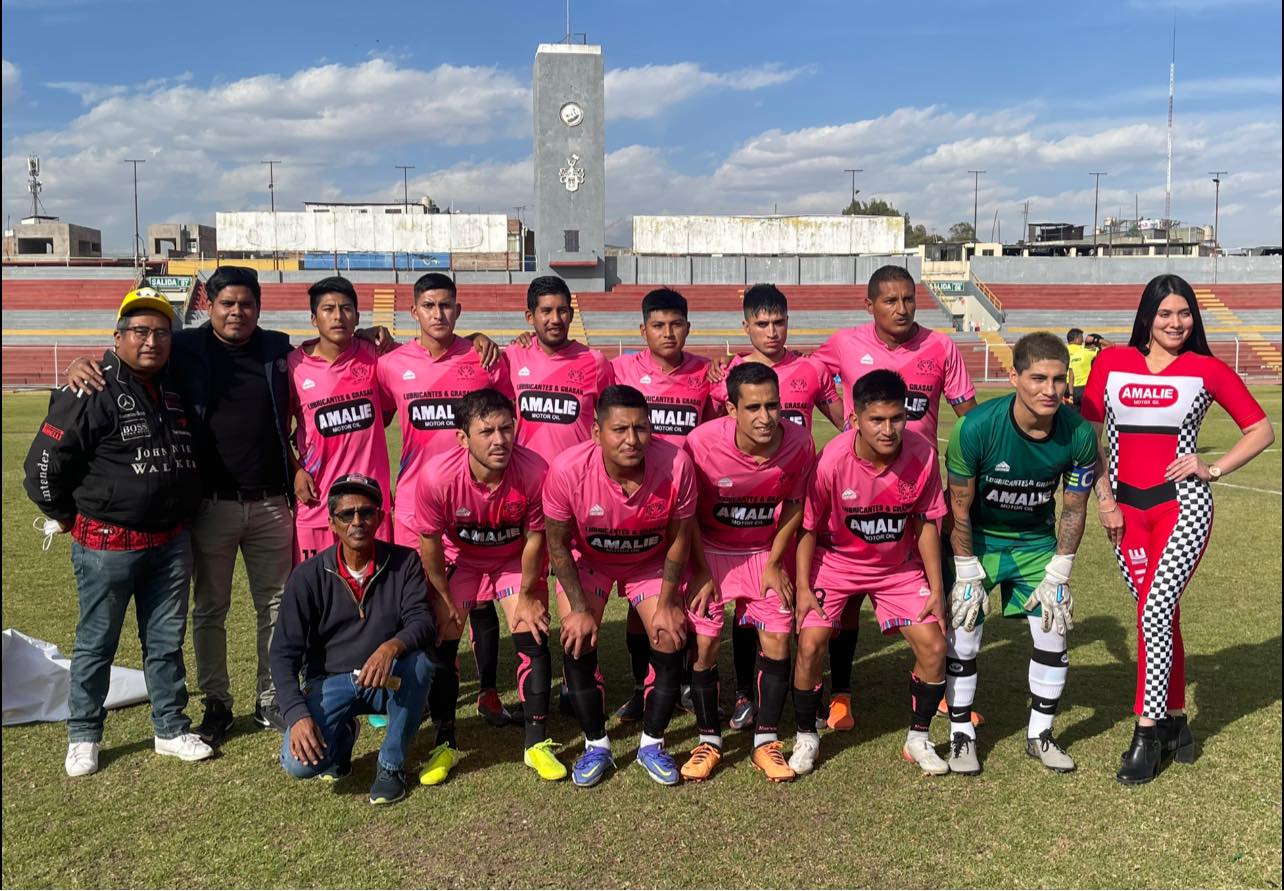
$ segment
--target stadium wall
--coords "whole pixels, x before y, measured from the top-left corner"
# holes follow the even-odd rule
[[[731,284],[742,285],[763,282],[810,285],[822,284],[845,285],[865,285],[875,270],[884,265],[906,266],[917,281],[922,277],[922,260],[918,255],[895,254],[821,257],[817,256],[676,256],[620,255],[609,258],[608,275],[612,284],[663,284],[680,285]]]
[[[984,282],[1040,284],[1143,284],[1155,276],[1171,272],[1198,284],[1214,282],[1214,259],[1209,257],[1142,257],[1130,258],[1108,257],[978,257],[971,259],[971,273]],[[1268,284],[1281,282],[1281,257],[1277,256],[1217,257],[1215,277],[1219,283],[1247,283]]]
[[[846,255],[896,252],[904,249],[904,219],[899,216],[725,216],[703,215],[664,216],[635,215],[633,219],[633,248],[639,255],[755,255],[759,256],[800,255]]]
[[[357,213],[257,212],[220,213],[216,214],[219,249],[226,252],[333,252],[388,251],[415,253],[504,253],[508,248],[507,216],[500,214],[361,214]]]
[[[5,280],[42,280],[49,281],[72,280],[109,280],[132,281],[137,278],[137,270],[131,267],[66,267],[62,266],[50,267],[9,266],[4,265],[1,276]]]

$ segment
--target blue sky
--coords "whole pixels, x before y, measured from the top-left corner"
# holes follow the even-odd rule
[[[603,47],[607,71],[607,237],[627,244],[631,214],[665,212],[837,212],[849,199],[848,167],[860,167],[861,197],[887,197],[918,221],[940,231],[972,214],[972,168],[981,168],[980,233],[988,236],[997,209],[1004,239],[1015,240],[1027,199],[1032,220],[1092,221],[1092,170],[1101,170],[1101,217],[1140,202],[1142,215],[1162,215],[1169,32],[1175,10],[1178,42],[1174,216],[1197,225],[1212,222],[1212,170],[1229,170],[1222,184],[1222,243],[1228,246],[1281,242],[1281,11],[1279,2],[1198,0],[1032,5],[1027,3],[685,2],[577,2],[572,5],[573,28]],[[142,223],[184,218],[212,223],[214,212],[267,207],[265,158],[279,159],[277,209],[301,209],[302,200],[399,200],[402,177],[393,164],[412,164],[410,192],[459,209],[504,212],[531,202],[530,73],[536,44],[562,38],[565,6],[557,0],[484,3],[220,3],[198,7],[133,0],[3,0],[3,187],[6,219],[27,214],[25,156],[42,156],[47,212],[104,229],[105,249],[127,252],[133,227],[129,157],[148,159],[139,174]]]

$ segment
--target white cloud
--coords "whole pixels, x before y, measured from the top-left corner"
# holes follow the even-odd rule
[[[7,103],[19,97],[22,91],[21,84],[21,72],[20,67],[4,58],[0,63],[0,72],[2,72],[2,82],[3,102]]]
[[[752,91],[786,83],[812,70],[809,66],[787,69],[774,62],[760,67],[721,73],[706,71],[698,63],[682,62],[668,65],[651,65],[607,71],[605,75],[605,96],[608,119],[644,119],[657,117],[671,107],[702,93],[719,90]]]

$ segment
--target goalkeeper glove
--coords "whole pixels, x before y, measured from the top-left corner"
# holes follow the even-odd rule
[[[985,573],[977,557],[955,557],[956,580],[950,592],[950,614],[952,627],[957,628],[961,627],[970,632],[976,624],[989,611],[989,595],[984,585]]]
[[[1041,628],[1045,634],[1055,627],[1056,633],[1064,636],[1068,631],[1073,629],[1072,612],[1073,608],[1073,599],[1069,581],[1075,555],[1066,555],[1058,554],[1051,559],[1045,569],[1045,576],[1043,580],[1024,604],[1025,610],[1032,610],[1036,604],[1041,608]]]

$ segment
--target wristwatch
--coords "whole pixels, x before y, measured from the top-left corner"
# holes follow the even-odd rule
[[[1211,480],[1216,481],[1220,479],[1224,471],[1216,464],[1211,464],[1208,469]]]

